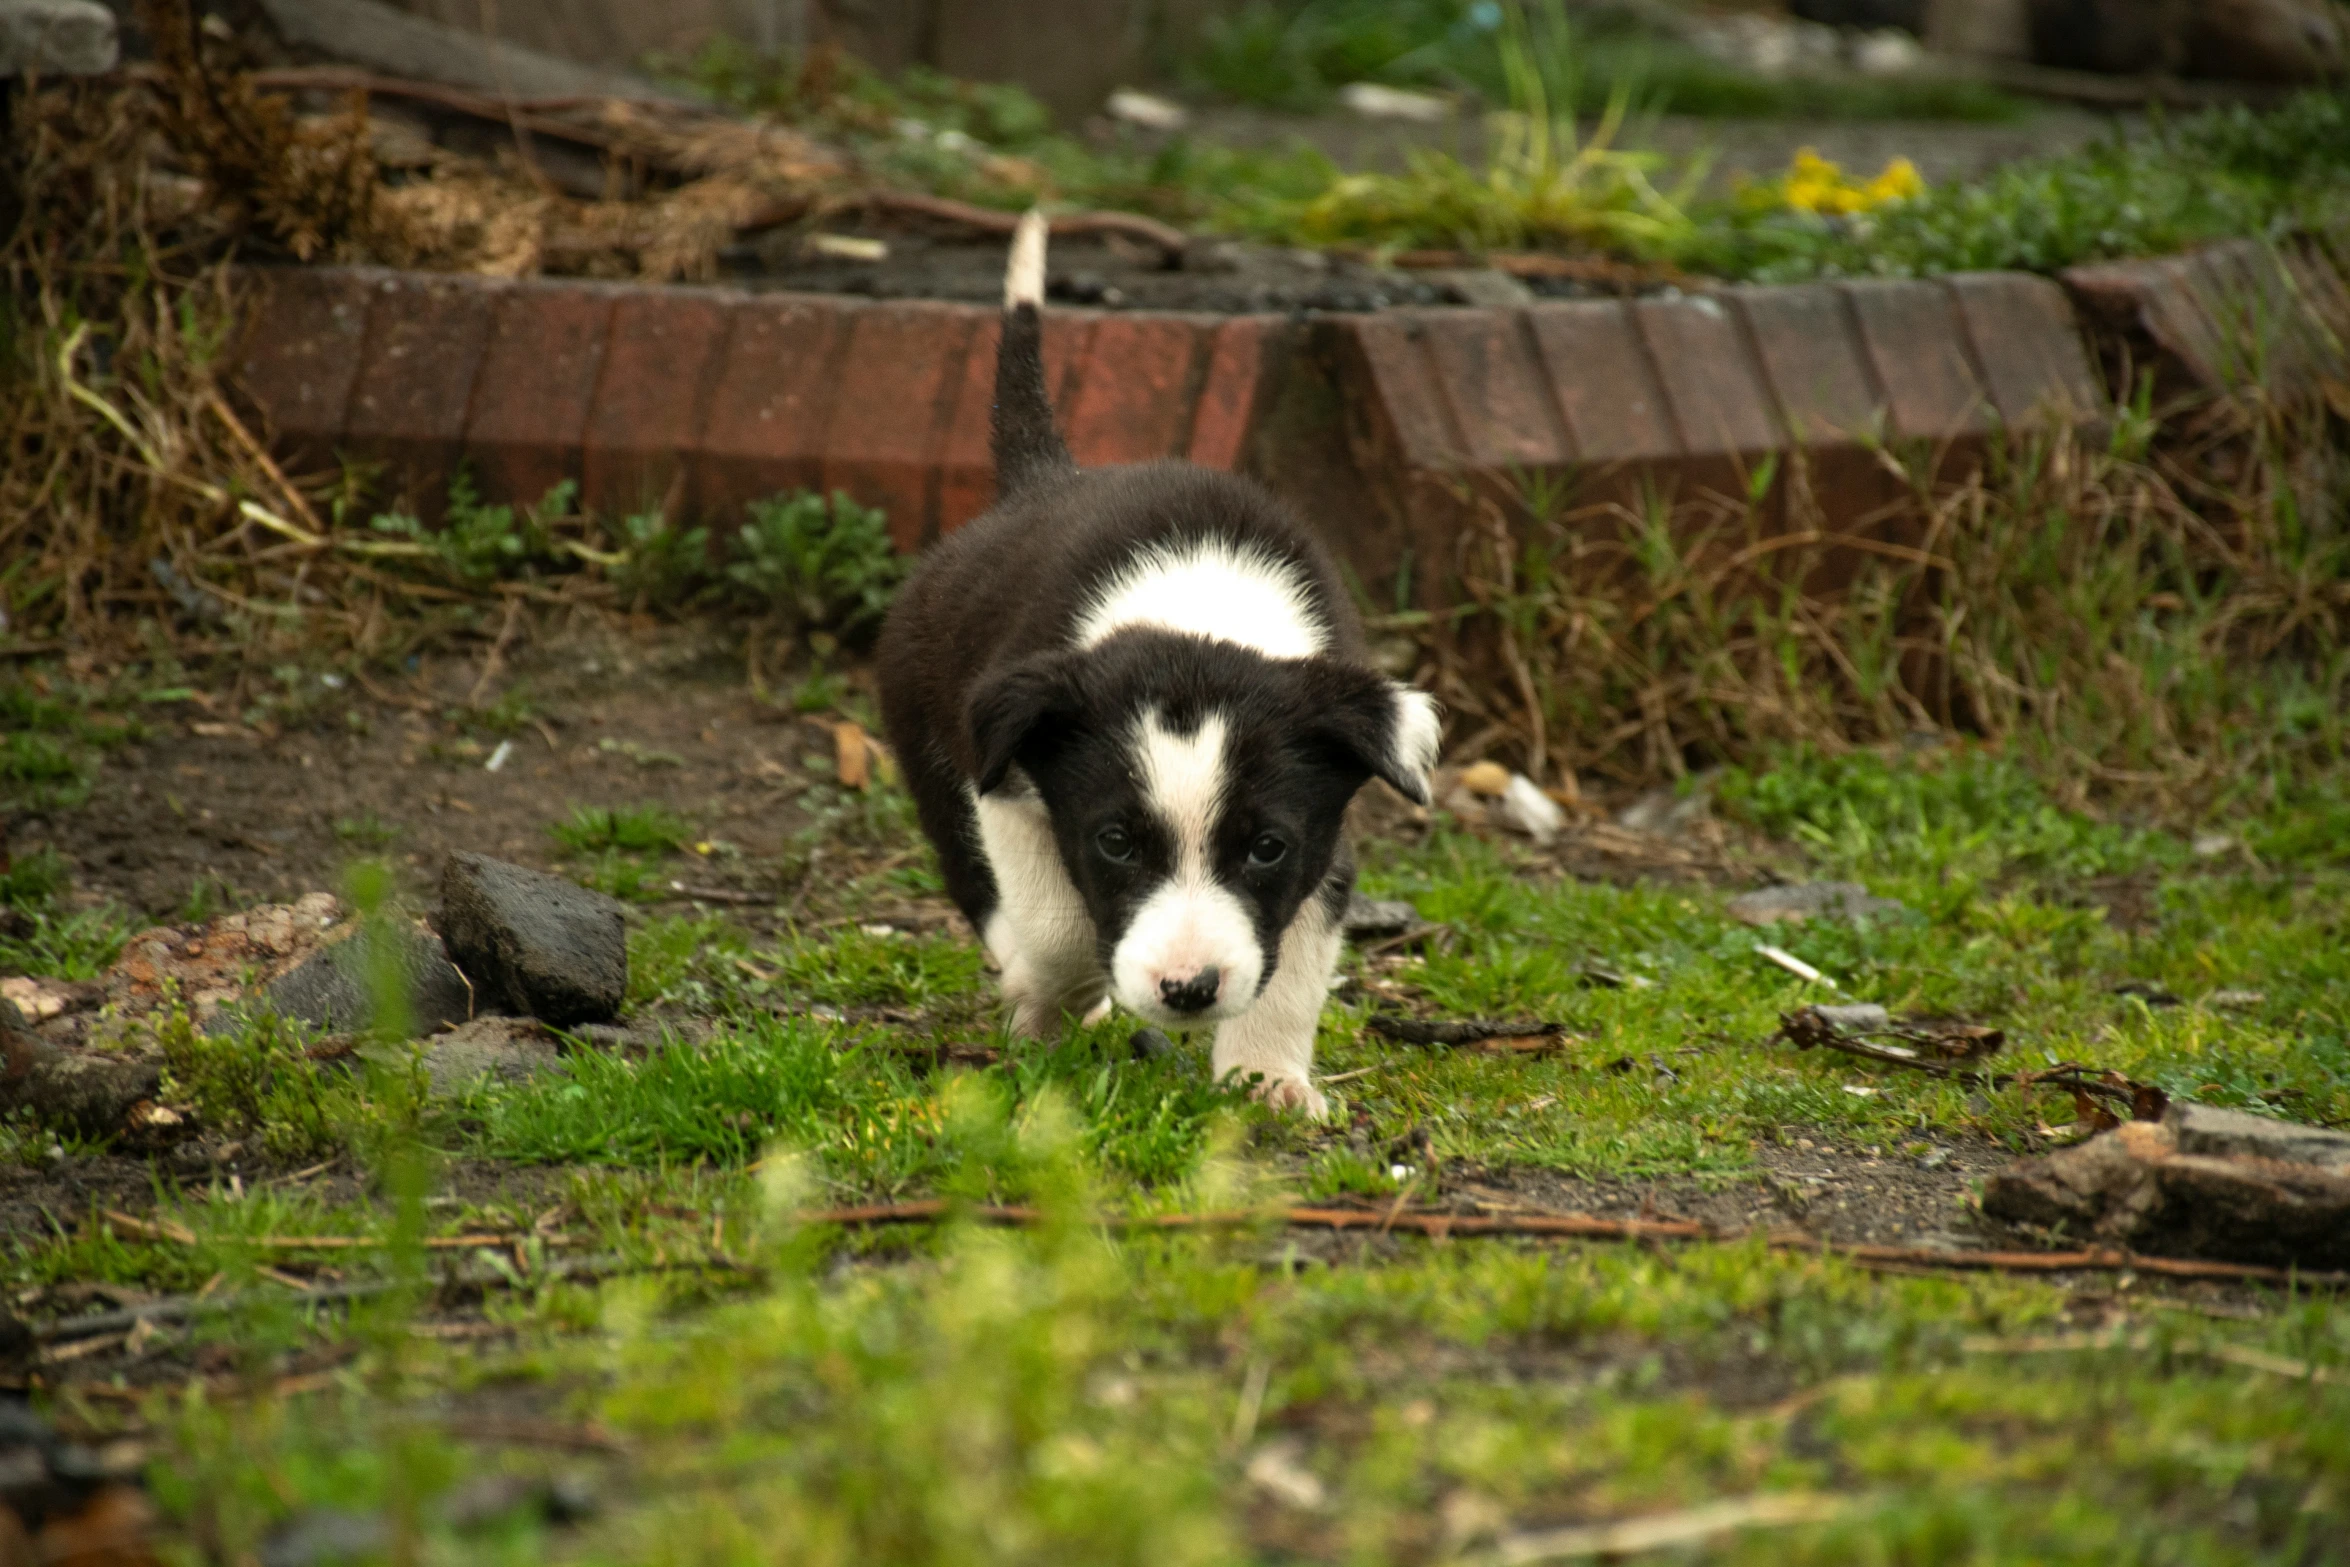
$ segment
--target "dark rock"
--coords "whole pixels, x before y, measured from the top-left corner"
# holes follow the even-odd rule
[[[357,1031],[375,1026],[377,1003],[370,972],[370,934],[364,930],[323,947],[265,987],[255,1001],[220,1011],[204,1026],[209,1034],[235,1028],[252,1012],[273,1011],[282,1017],[328,1031]],[[389,920],[374,927],[395,943],[395,954],[406,983],[410,1032],[424,1035],[444,1025],[467,1021],[476,1012],[476,994],[433,932],[404,920]]]
[[[1169,1036],[1158,1028],[1145,1027],[1136,1029],[1130,1039],[1130,1052],[1133,1059],[1143,1061],[1160,1060],[1172,1055],[1176,1047]]]
[[[28,1530],[39,1531],[49,1522],[78,1512],[112,1481],[120,1479],[97,1452],[64,1438],[18,1397],[0,1395],[0,1508],[12,1509]]]
[[[561,1027],[612,1020],[621,1008],[627,985],[625,907],[616,900],[563,879],[475,854],[452,854],[442,881],[442,907],[435,922],[458,965],[474,978],[485,1003],[533,1016]]]
[[[0,1112],[28,1110],[43,1126],[95,1138],[119,1134],[132,1105],[155,1097],[160,1085],[160,1064],[151,1059],[77,1048],[64,1049],[31,1033],[14,1004],[0,998]]]
[[[522,1514],[559,1526],[583,1521],[598,1511],[598,1498],[586,1477],[570,1474],[547,1477],[507,1473],[481,1476],[456,1488],[441,1505],[444,1521],[458,1531],[479,1530]]]
[[[275,1528],[263,1542],[257,1555],[263,1567],[330,1567],[338,1563],[372,1561],[383,1555],[392,1540],[389,1525],[382,1516],[321,1507],[299,1512]]]
[[[1422,924],[1417,908],[1408,901],[1372,899],[1355,890],[1350,896],[1344,919],[1344,930],[1347,939],[1358,942],[1374,941],[1400,935]]]
[[[1729,900],[1724,909],[1732,918],[1751,925],[1761,926],[1780,921],[1800,923],[1815,917],[1854,919],[1895,917],[1909,912],[1899,901],[1872,897],[1861,884],[1847,882],[1818,882],[1761,888]]]
[[[2350,1267],[2350,1162],[2342,1162],[2333,1133],[2265,1119],[2174,1104],[2163,1123],[2133,1122],[2043,1157],[2022,1160],[1991,1177],[1983,1189],[1983,1211],[1992,1217],[2061,1230],[2088,1239],[2156,1254],[2328,1269]],[[2267,1149],[2315,1156],[2309,1159],[2266,1157],[2248,1152],[2189,1152],[2188,1144],[2200,1149]]]

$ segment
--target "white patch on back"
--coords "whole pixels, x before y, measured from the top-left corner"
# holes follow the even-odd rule
[[[1124,628],[1139,627],[1196,635],[1249,647],[1273,658],[1305,658],[1327,651],[1330,631],[1315,611],[1303,572],[1259,550],[1248,549],[1221,538],[1201,538],[1143,549],[1100,589],[1078,619],[1075,644],[1089,648]]]
[[[1130,1010],[1161,1025],[1184,1027],[1236,1017],[1254,1003],[1265,963],[1250,910],[1212,872],[1211,841],[1225,793],[1225,719],[1211,712],[1189,735],[1168,729],[1157,709],[1145,714],[1135,732],[1132,755],[1148,805],[1174,839],[1174,862],[1170,876],[1144,900],[1117,944],[1112,961],[1112,994]],[[1216,1000],[1204,1009],[1182,1013],[1164,1004],[1161,987],[1194,979],[1210,967],[1219,972]]]

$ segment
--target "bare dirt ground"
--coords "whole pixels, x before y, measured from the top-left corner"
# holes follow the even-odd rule
[[[309,704],[301,722],[241,722],[234,692],[142,712],[146,737],[106,757],[86,806],[17,822],[18,850],[51,842],[71,865],[77,897],[166,917],[182,907],[199,881],[222,881],[240,901],[279,901],[338,886],[343,867],[359,853],[386,853],[412,893],[428,894],[448,853],[467,849],[542,868],[558,868],[563,848],[546,830],[572,809],[658,805],[683,817],[720,849],[706,856],[688,886],[759,889],[788,837],[808,821],[800,796],[830,774],[830,728],[751,692],[739,655],[713,642],[604,627],[561,638],[518,657],[496,687],[505,704],[488,720],[467,707],[481,676],[479,656],[426,655],[403,683],[329,686],[316,673],[302,677]],[[495,772],[487,765],[504,741],[512,747]]]

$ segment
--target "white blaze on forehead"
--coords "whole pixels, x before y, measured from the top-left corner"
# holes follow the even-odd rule
[[[1132,755],[1147,805],[1173,839],[1173,863],[1166,879],[1146,896],[1117,943],[1112,962],[1113,991],[1122,1004],[1150,1020],[1179,1027],[1222,1020],[1243,1013],[1254,1000],[1266,965],[1251,912],[1236,893],[1213,875],[1212,838],[1226,790],[1226,724],[1222,714],[1207,714],[1189,734],[1170,729],[1159,711],[1145,713],[1135,732]],[[1220,974],[1216,1001],[1204,1011],[1180,1014],[1163,1005],[1162,985],[1188,982],[1212,966]]]
[[[1188,735],[1168,728],[1160,712],[1154,709],[1144,715],[1138,727],[1133,755],[1147,802],[1175,836],[1177,877],[1206,877],[1209,840],[1224,794],[1226,723],[1221,713],[1207,713]]]
[[[1197,635],[1238,644],[1277,658],[1305,658],[1327,651],[1330,633],[1313,606],[1305,577],[1295,565],[1224,539],[1203,538],[1144,549],[1101,588],[1079,619],[1076,644],[1089,647],[1126,628],[1139,627]]]

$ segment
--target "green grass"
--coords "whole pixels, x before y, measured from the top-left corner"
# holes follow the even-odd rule
[[[566,851],[576,854],[591,854],[610,849],[636,853],[671,853],[682,849],[691,838],[691,825],[665,807],[648,804],[629,807],[574,807],[570,818],[550,825],[547,830]]]
[[[391,1056],[354,1079],[300,1061],[297,1040],[265,1030],[170,1044],[205,1118],[290,1162],[339,1155],[366,1180],[327,1196],[246,1174],[159,1187],[156,1215],[189,1241],[129,1240],[73,1211],[0,1241],[0,1284],[214,1288],[240,1304],[189,1331],[260,1393],[150,1396],[140,1415],[167,1529],[195,1557],[239,1560],[308,1508],[371,1516],[436,1562],[731,1563],[772,1557],[815,1562],[1478,1561],[1508,1534],[1785,1493],[1833,1499],[1834,1518],[1715,1540],[1709,1561],[2312,1562],[2350,1523],[2350,1305],[2286,1291],[2199,1292],[2209,1317],[2150,1280],[1888,1275],[1748,1241],[1672,1248],[1104,1232],[1088,1215],[1399,1193],[1386,1149],[1408,1147],[1415,1192],[1539,1175],[1736,1187],[1799,1138],[1843,1159],[1956,1144],[2027,1149],[2073,1112],[2063,1095],[1981,1090],[1773,1043],[1777,1013],[1821,993],[1761,961],[1715,890],[1560,881],[1514,848],[1441,827],[1423,842],[1366,844],[1366,881],[1451,927],[1451,944],[1416,961],[1349,964],[1400,1003],[1444,1015],[1538,1016],[1572,1030],[1558,1054],[1535,1060],[1398,1046],[1366,1033],[1369,1000],[1334,1001],[1320,1043],[1344,1120],[1319,1133],[1208,1083],[1202,1050],[1133,1061],[1123,1019],[1022,1048],[1004,1039],[977,949],[956,936],[875,935],[853,923],[759,937],[718,919],[646,921],[631,931],[631,1009],[672,1031],[642,1051],[570,1050],[560,1072],[427,1105]],[[2327,853],[2199,858],[2174,834],[2087,817],[2006,758],[1976,749],[1837,758],[1795,748],[1718,781],[1719,809],[1912,912],[1769,933],[1861,998],[1999,1024],[2011,1066],[2083,1058],[2202,1100],[2350,1124],[2350,875],[2327,835],[2342,806],[2323,786],[2207,824],[2252,845],[2326,844]],[[464,1271],[497,1337],[456,1345],[405,1331],[432,1291],[391,1291],[341,1314],[303,1310],[263,1266],[389,1286],[423,1266]],[[807,1207],[928,1195],[1039,1206],[1047,1222],[1024,1233],[961,1226],[850,1234],[793,1224]],[[550,1524],[527,1485],[586,1466],[599,1508],[581,1524]],[[493,1441],[489,1425],[617,1440],[625,1456],[550,1455]],[[289,1355],[326,1353],[344,1368],[301,1398],[266,1391]],[[453,1520],[450,1505],[482,1473],[517,1475],[516,1506]],[[2097,904],[2117,878],[2147,889],[2153,920],[2122,929]],[[420,1253],[417,1235],[536,1232],[513,1247]],[[262,1237],[360,1236],[376,1247],[303,1252]],[[946,1044],[1005,1050],[984,1069],[938,1064]],[[2159,1009],[2112,988],[2134,978],[2184,998]],[[2246,1367],[2245,1353],[2319,1371],[2319,1382]],[[557,1276],[564,1258],[620,1272],[602,1284]],[[463,1168],[425,1208],[416,1171]],[[1594,987],[1592,960],[1651,987]],[[2250,1006],[2206,1005],[2219,988],[2261,992]]]

